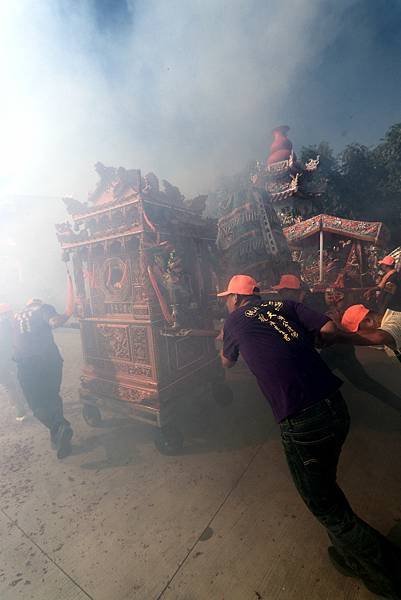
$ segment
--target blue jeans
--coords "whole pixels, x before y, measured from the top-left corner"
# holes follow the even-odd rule
[[[291,474],[298,491],[308,508],[326,529],[331,541],[346,563],[369,586],[394,599],[401,599],[401,551],[377,531],[359,518],[353,511],[344,494],[337,483],[337,466],[343,444],[349,431],[350,419],[347,407],[339,391],[330,398],[319,402],[280,423],[282,441]]]
[[[63,403],[60,394],[60,389],[62,378],[63,361],[57,353],[52,356],[43,357],[41,356],[33,356],[18,361],[18,380],[22,389],[27,402],[35,417],[50,430],[51,438],[54,443],[58,432],[62,425],[68,426],[71,424],[64,418],[63,409]]]

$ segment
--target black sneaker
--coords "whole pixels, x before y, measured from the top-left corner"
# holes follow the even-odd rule
[[[378,585],[370,580],[365,579],[361,578],[364,585],[372,594],[374,594],[380,598],[384,599],[393,600],[401,600],[401,597],[398,595],[394,595],[394,593],[390,591],[385,591]]]
[[[58,433],[57,440],[57,458],[62,459],[66,457],[70,454],[72,450],[71,445],[71,440],[73,436],[73,432],[72,428],[68,425],[62,425]]]
[[[328,547],[328,552],[329,558],[331,562],[338,572],[347,577],[351,577],[358,578],[358,574],[350,567],[348,565],[342,555],[337,550],[334,546]]]
[[[334,546],[329,546],[328,551],[329,557],[331,562],[338,572],[347,577],[359,578],[360,577],[365,587],[372,593],[383,599],[396,600],[401,600],[400,596],[395,595],[391,592],[383,590],[378,584],[360,575],[350,567],[348,565],[341,554],[337,550]]]

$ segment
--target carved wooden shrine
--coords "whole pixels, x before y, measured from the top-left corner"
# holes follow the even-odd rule
[[[246,273],[253,276],[260,284],[263,290],[278,282],[281,274],[294,272],[299,275],[299,266],[292,261],[290,250],[281,227],[304,219],[322,192],[314,180],[315,173],[319,165],[319,156],[303,165],[294,154],[292,143],[287,136],[289,126],[279,126],[272,132],[274,137],[267,160],[263,163],[256,163],[248,174],[248,180],[243,176],[233,185],[219,191],[217,198],[219,215],[217,244],[220,252],[220,268],[221,287],[225,286],[233,273]]]
[[[159,428],[158,445],[162,451],[178,450],[183,440],[174,423],[174,408],[178,399],[190,396],[196,388],[206,390],[212,386],[216,394],[229,394],[215,346],[211,305],[217,281],[212,270],[215,235],[214,225],[200,216],[206,198],[200,197],[187,204],[178,189],[165,181],[163,192],[155,175],[149,174],[143,179],[139,170],[116,169],[99,164],[95,167],[101,177],[97,189],[89,198],[89,203],[81,203],[69,198],[63,199],[75,225],[66,223],[56,226],[66,261],[72,261],[81,331],[84,361],[80,392],[85,421],[96,425],[101,418],[100,409],[108,406]]]

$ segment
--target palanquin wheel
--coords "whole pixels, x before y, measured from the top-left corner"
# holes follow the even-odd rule
[[[83,418],[88,425],[92,427],[99,427],[102,422],[102,418],[100,410],[96,406],[85,404],[82,409],[82,414]]]
[[[233,401],[233,393],[230,387],[226,383],[222,382],[214,382],[212,385],[212,393],[215,401],[217,405],[224,406],[229,406]]]
[[[170,425],[157,430],[154,442],[157,449],[160,453],[167,455],[174,455],[179,454],[182,452],[184,440],[184,436],[179,429],[172,425]]]

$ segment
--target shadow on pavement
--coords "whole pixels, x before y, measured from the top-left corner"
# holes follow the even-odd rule
[[[176,412],[175,423],[185,436],[184,447],[180,455],[204,454],[211,452],[225,452],[261,444],[270,438],[278,436],[278,430],[269,409],[253,381],[249,378],[231,384],[234,394],[234,400],[231,405],[223,407],[219,405],[210,397],[180,402]],[[141,450],[153,442],[155,435],[155,429],[148,425],[119,417],[108,417],[104,413],[101,425],[93,429],[87,428],[88,434],[80,443],[73,444],[73,455],[87,454],[100,447],[104,449],[104,459],[81,463],[81,468],[96,470],[131,465],[141,461]],[[78,418],[79,403],[74,404],[72,412]]]

